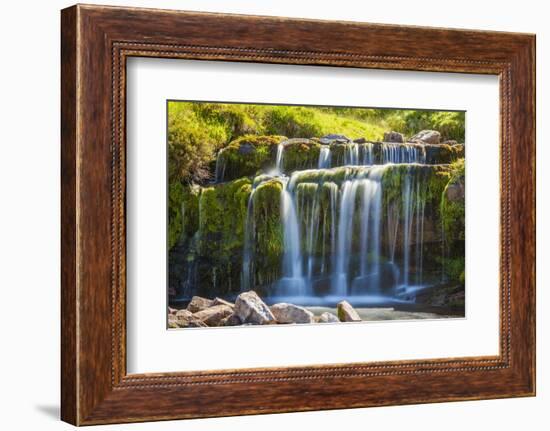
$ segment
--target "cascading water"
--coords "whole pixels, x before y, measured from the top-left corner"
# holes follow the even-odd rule
[[[331,154],[330,147],[327,145],[320,147],[320,151],[318,167],[319,169],[323,169],[330,168],[331,166]]]
[[[289,295],[304,296],[306,287],[302,272],[302,259],[300,237],[300,232],[294,199],[292,195],[292,181],[285,181],[281,195],[281,220],[283,228],[284,248],[282,271],[283,276],[279,283],[279,293],[283,295]]]
[[[423,146],[411,144],[383,143],[382,146],[382,163],[389,163],[399,164],[404,163],[420,163],[424,164],[426,161],[426,156],[425,149]]]
[[[277,181],[281,183],[280,218],[283,247],[279,280],[270,288],[270,296],[292,298],[293,303],[311,303],[323,297],[335,299],[351,296],[396,298],[423,282],[423,253],[426,180],[421,174],[426,158],[425,150],[421,145],[384,143],[376,154],[372,143],[344,143],[343,160],[335,160],[332,145],[321,145],[317,168],[294,171],[289,177],[284,171],[285,142],[278,144],[274,170],[268,175],[256,176],[247,206],[241,288],[247,290],[254,288],[254,203],[256,187],[264,181]],[[396,193],[395,178],[399,178],[400,190]],[[415,286],[410,286],[411,275],[414,282]],[[385,190],[391,185],[393,192]]]

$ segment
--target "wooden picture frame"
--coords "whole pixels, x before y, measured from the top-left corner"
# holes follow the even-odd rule
[[[61,417],[65,422],[80,425],[361,407],[526,396],[535,395],[535,35],[233,15],[77,5],[62,11],[61,39],[62,235]],[[501,168],[500,225],[500,354],[495,356],[257,369],[128,375],[126,371],[125,272],[125,64],[130,56],[310,65],[324,65],[381,69],[492,74],[500,77],[500,164]]]

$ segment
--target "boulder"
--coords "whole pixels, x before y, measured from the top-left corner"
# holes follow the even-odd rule
[[[194,318],[199,320],[208,326],[218,326],[223,319],[227,317],[233,313],[233,309],[231,307],[221,304],[223,305],[217,305],[207,308],[192,315]]]
[[[176,313],[178,310],[174,308],[170,307],[168,307],[168,314],[176,314]]]
[[[440,144],[441,135],[439,132],[432,130],[423,130],[415,135],[409,139],[409,142],[418,142],[436,145]]]
[[[270,309],[275,318],[278,323],[314,323],[314,317],[313,313],[306,309],[302,307],[293,304],[285,303],[279,303],[270,307]]]
[[[178,321],[175,315],[170,314],[169,316],[168,314],[168,328],[174,329],[179,327],[178,322]]]
[[[391,132],[385,132],[384,135],[384,142],[395,143],[402,143],[404,142],[404,138],[403,134],[393,131],[389,131]]]
[[[187,320],[192,318],[194,314],[189,311],[184,309],[181,310],[179,310],[175,313],[174,313],[177,320]]]
[[[221,320],[219,326],[238,326],[242,324],[242,323],[240,319],[237,315],[233,314],[230,315]]]
[[[177,327],[181,328],[192,327],[206,327],[207,325],[194,315],[194,314],[187,310],[179,310],[174,316]],[[169,316],[169,322],[171,317]]]
[[[213,300],[212,300],[198,296],[193,296],[190,303],[188,305],[186,309],[192,313],[195,313],[203,310],[212,306],[213,304]]]
[[[221,305],[225,305],[231,307],[232,309],[234,308],[234,304],[221,298],[217,297],[213,300],[212,306]]]
[[[328,312],[324,312],[318,317],[317,322],[320,323],[335,323],[340,322],[340,321],[337,316],[332,313]]]
[[[348,302],[344,300],[337,304],[337,309],[338,317],[341,322],[358,322],[362,320],[356,310]]]
[[[335,134],[329,134],[320,138],[320,142],[321,144],[342,143],[346,143],[350,142],[350,139],[343,135]]]
[[[445,194],[448,201],[455,203],[460,203],[464,201],[465,196],[464,183],[460,180],[451,183],[446,187]]]
[[[254,291],[248,291],[240,294],[237,298],[235,304],[234,313],[238,316],[242,323],[263,324],[269,324],[276,323],[276,320],[269,308]]]
[[[186,310],[180,310],[175,314],[168,314],[168,328],[175,328],[198,327],[206,327],[206,325],[199,320],[193,317],[193,314]]]
[[[361,137],[362,138],[358,138],[352,141],[355,143],[360,144],[368,143],[367,142],[367,140],[365,138]]]

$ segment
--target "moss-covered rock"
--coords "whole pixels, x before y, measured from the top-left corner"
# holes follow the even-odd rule
[[[253,245],[254,267],[252,270],[255,287],[261,291],[261,287],[270,284],[279,278],[281,274],[281,263],[284,249],[283,230],[281,223],[280,208],[282,185],[280,181],[273,179],[264,182],[257,186],[254,192],[253,199]]]
[[[316,168],[318,164],[321,143],[308,139],[292,139],[285,142],[283,149],[283,158],[282,169],[286,174],[290,174],[296,170],[300,170]]]
[[[207,256],[215,251],[218,256],[225,257],[229,256],[235,248],[242,248],[244,227],[246,217],[248,201],[251,190],[251,180],[247,178],[242,178],[230,182],[203,188],[200,194],[199,203],[199,219],[200,255]]]
[[[286,138],[279,136],[252,136],[248,135],[237,139],[231,142],[218,153],[216,165],[216,178],[217,182],[229,181],[238,178],[246,176],[252,176],[262,169],[266,169],[274,165],[278,144]]]
[[[451,170],[449,180],[442,194],[440,208],[440,214],[443,234],[444,236],[444,252],[443,259],[444,275],[450,280],[456,280],[464,286],[465,257],[465,170],[464,159],[460,159],[449,166]]]

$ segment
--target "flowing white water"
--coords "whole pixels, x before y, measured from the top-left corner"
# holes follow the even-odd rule
[[[320,149],[318,168],[321,169],[331,168],[331,154],[330,147],[327,145],[323,145]]]
[[[331,292],[335,295],[344,296],[348,294],[348,266],[350,258],[353,238],[353,218],[355,210],[356,196],[357,190],[360,183],[358,180],[346,180],[342,186],[340,206],[336,255],[335,271],[333,277]]]
[[[216,158],[215,175],[215,182],[218,183],[223,182],[225,173],[226,166],[226,162],[225,158],[223,154],[224,149],[221,149],[218,153]]]
[[[281,195],[281,220],[283,227],[284,248],[282,272],[283,276],[279,283],[279,287],[278,291],[283,294],[282,292],[292,293],[294,295],[301,296],[306,294],[306,286],[303,278],[302,265],[302,261],[299,224],[294,201],[292,194],[292,181],[288,181],[284,183]]]
[[[387,143],[382,143],[382,163],[386,164],[387,163],[399,164],[404,163],[425,163],[426,159],[425,148],[422,146],[411,144]]]
[[[284,145],[277,146],[276,175],[256,176],[249,200],[244,238],[242,289],[254,289],[254,283],[254,190],[257,185],[277,175],[283,186],[280,199],[280,214],[284,248],[281,263],[281,276],[270,296],[302,298],[322,296],[340,298],[350,295],[399,295],[402,290],[410,287],[410,274],[414,274],[414,286],[421,286],[423,266],[424,214],[424,198],[426,183],[418,174],[422,167],[415,163],[398,169],[393,163],[374,164],[372,143],[346,145],[346,162],[359,164],[346,168],[322,168],[294,172],[290,178],[282,173],[284,158]],[[423,156],[412,146],[405,153],[389,145],[387,158],[395,161],[419,160]],[[390,200],[384,199],[384,184],[387,179],[393,182],[392,178],[400,178],[400,194]],[[331,148],[323,145],[318,166],[330,166]],[[386,253],[382,251],[382,237],[389,248]]]
[[[278,144],[276,158],[276,164],[275,168],[276,170],[276,174],[281,175],[283,174],[284,147],[284,143],[282,142]]]

